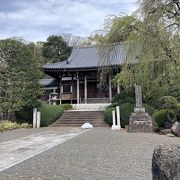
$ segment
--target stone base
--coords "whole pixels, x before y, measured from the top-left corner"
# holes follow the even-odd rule
[[[121,126],[119,125],[112,125],[111,128],[111,130],[120,130],[121,128]]]
[[[144,111],[143,110],[143,109],[139,111],[138,112],[136,108],[135,107],[135,112],[131,114],[129,122],[128,132],[140,132],[149,133],[153,132],[152,120],[150,116]]]

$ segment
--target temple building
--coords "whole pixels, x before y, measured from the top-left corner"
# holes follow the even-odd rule
[[[48,95],[46,99],[50,104],[58,104],[69,103],[73,104],[88,103],[104,103],[111,102],[112,98],[116,93],[120,93],[120,85],[117,83],[116,85],[112,84],[112,79],[120,70],[120,66],[122,63],[122,59],[121,46],[117,45],[111,49],[108,47],[79,47],[73,48],[72,52],[70,56],[67,60],[56,63],[48,64],[43,66],[43,72],[52,77],[52,79],[44,79],[40,81],[46,91]],[[104,82],[102,86],[100,75],[102,71],[107,72],[103,79],[105,83]]]

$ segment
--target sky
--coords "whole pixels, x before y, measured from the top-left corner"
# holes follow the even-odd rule
[[[74,35],[85,37],[89,36],[94,30],[101,29],[103,26],[104,20],[107,16],[114,15],[119,15],[123,13],[129,15],[136,10],[136,0],[0,0],[0,39],[12,37],[20,37],[28,41],[45,41],[49,35],[55,35],[65,33],[71,33]]]

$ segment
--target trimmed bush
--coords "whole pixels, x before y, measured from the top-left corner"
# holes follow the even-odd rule
[[[51,124],[58,118],[63,114],[63,108],[61,106],[57,105],[51,105],[45,104],[43,103],[39,109],[39,110],[41,113],[41,126],[47,126]]]
[[[162,109],[177,109],[177,106],[178,102],[175,97],[169,96],[164,96],[160,98],[159,103],[159,108]]]
[[[73,106],[70,104],[62,104],[61,106],[64,110],[68,110],[72,109]]]
[[[120,99],[124,99],[124,98],[123,94],[119,93],[115,95],[112,100],[112,103],[117,103]]]
[[[125,99],[124,97],[123,103],[126,103],[135,104],[135,100],[134,97],[126,97]]]
[[[168,120],[167,115],[167,111],[168,110],[162,109],[158,111],[157,110],[154,114],[154,117],[158,127],[164,127],[165,122],[169,121]]]
[[[114,108],[106,108],[106,110],[104,112],[104,120],[107,124],[111,126],[113,124],[112,119],[112,111],[116,109]]]
[[[134,93],[132,92],[128,92],[124,91],[124,92],[117,94],[113,97],[112,102],[112,103],[116,103],[120,104],[129,103],[134,104],[135,100],[134,97]]]
[[[169,110],[165,109],[161,109],[161,110],[155,112],[154,115],[155,120],[159,128],[160,127],[170,128],[172,125],[177,119],[177,112],[176,108],[174,111],[173,109]]]
[[[129,118],[134,109],[134,105],[129,103],[125,103],[121,105],[120,106],[121,120],[121,126],[124,127],[126,126],[124,125],[129,125]]]

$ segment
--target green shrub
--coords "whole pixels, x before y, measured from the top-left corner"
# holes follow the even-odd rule
[[[70,104],[62,104],[61,106],[64,110],[68,110],[72,109],[73,106]]]
[[[125,104],[120,105],[120,109],[121,121],[121,126],[124,127],[129,124],[129,118],[132,112],[133,112],[134,106],[134,105],[129,103],[125,103]],[[115,107],[108,107],[104,112],[104,121],[111,126],[112,124],[112,111],[115,110]]]
[[[152,118],[153,113],[154,115],[155,108],[147,104],[143,104],[144,108],[145,106],[145,110]]]
[[[114,108],[118,105],[115,103],[113,104],[112,104],[107,107],[106,108],[106,109],[110,108]]]
[[[164,96],[160,98],[159,103],[159,108],[162,109],[177,109],[177,106],[178,102],[175,97],[169,96]]]
[[[175,109],[176,110],[170,109],[172,110],[163,109],[161,109],[157,111],[154,114],[154,118],[158,126],[159,127],[163,127],[168,128],[170,128],[166,126],[171,126],[177,119],[177,110]]]
[[[180,85],[173,85],[175,86],[170,86],[168,89],[168,95],[171,96],[175,97],[179,102],[180,100]]]
[[[45,104],[43,103],[39,109],[39,110],[41,113],[41,126],[47,126],[51,124],[58,118],[63,114],[63,108],[61,106],[57,105],[51,105]]]
[[[126,97],[125,99],[124,97],[123,103],[126,103],[135,104],[135,100],[134,97]]]
[[[104,120],[107,124],[111,126],[113,124],[112,121],[112,111],[116,109],[114,108],[106,108],[106,110],[104,112]]]
[[[11,130],[21,128],[30,128],[31,126],[31,125],[27,123],[19,124],[17,122],[13,122],[8,120],[3,120],[5,121],[1,121],[0,124],[0,132],[7,131],[7,130]]]
[[[167,110],[163,109],[160,110],[155,112],[154,115],[155,122],[157,123],[158,127],[164,127],[165,122],[167,122],[168,121]]]
[[[130,103],[134,104],[135,100],[134,97],[134,93],[132,91],[128,92],[124,91],[120,93],[115,95],[112,100],[112,103],[124,104],[125,103]]]
[[[124,127],[126,126],[124,125],[129,125],[129,118],[134,109],[134,105],[129,103],[125,103],[121,105],[120,106],[121,121],[121,126]]]

